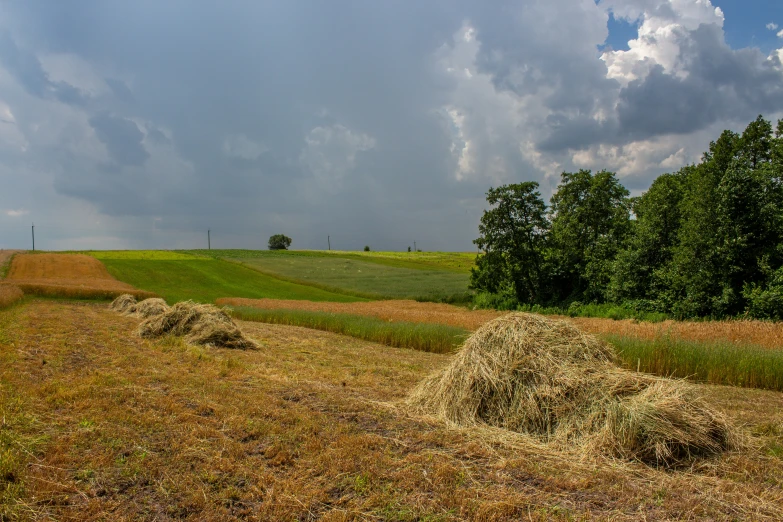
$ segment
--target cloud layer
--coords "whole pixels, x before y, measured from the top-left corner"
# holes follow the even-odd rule
[[[485,2],[440,0],[411,6],[392,2],[232,2],[212,5],[182,1],[15,3],[0,6],[0,177],[5,189],[0,196],[0,247],[26,246],[30,220],[36,221],[36,241],[45,248],[197,247],[205,243],[206,228],[213,230],[213,246],[261,248],[273,232],[292,236],[295,248],[324,248],[327,233],[336,248],[404,249],[415,240],[424,249],[471,250],[488,186],[537,179],[548,197],[563,169],[615,169],[633,191],[645,190],[654,176],[696,160],[723,127],[739,129],[760,113],[773,118],[783,114],[783,49],[767,55],[755,48],[733,49],[725,41],[722,11],[706,0],[541,0]],[[639,27],[627,50],[606,49],[609,14]]]

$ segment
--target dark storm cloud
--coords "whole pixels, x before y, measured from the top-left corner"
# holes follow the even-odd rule
[[[144,136],[135,123],[127,119],[103,113],[92,117],[89,122],[95,131],[97,136],[106,146],[113,159],[121,165],[131,165],[136,166],[143,165],[149,156],[142,143]]]
[[[427,248],[471,249],[486,189],[496,181],[485,172],[500,164],[508,181],[543,178],[545,170],[530,158],[542,152],[541,164],[569,165],[564,150],[702,128],[718,118],[740,114],[754,106],[778,107],[774,70],[763,65],[756,50],[743,55],[726,47],[719,35],[699,30],[689,35],[681,57],[693,71],[684,79],[659,70],[623,89],[608,73],[595,48],[607,39],[606,13],[590,1],[544,0],[487,2],[440,0],[410,3],[345,1],[261,2],[119,1],[21,2],[3,6],[14,30],[0,37],[0,63],[33,98],[64,102],[61,112],[35,105],[19,93],[7,100],[28,138],[26,153],[9,154],[3,163],[28,162],[32,176],[46,177],[55,192],[122,223],[155,219],[156,229],[232,231],[234,246],[264,246],[264,237],[281,231],[294,237],[294,247],[321,247],[328,233],[342,247],[406,248],[414,239]],[[43,54],[88,64],[95,78],[77,85],[52,81],[40,58]],[[464,43],[460,29],[473,26],[475,57],[463,75],[447,71],[441,60]],[[460,146],[471,152],[475,171],[457,179]],[[696,96],[709,83],[722,85],[716,95]],[[461,128],[449,115],[450,107],[465,115]],[[676,18],[667,5],[649,7]],[[671,97],[681,97],[684,106],[671,106]],[[534,99],[524,110],[514,103]],[[539,145],[523,152],[525,143]]]
[[[43,98],[54,98],[64,103],[71,104],[83,104],[84,98],[78,89],[64,82],[52,82],[49,77],[43,69],[39,60],[33,53],[19,48],[7,32],[0,32],[0,63],[10,71],[30,94]]]

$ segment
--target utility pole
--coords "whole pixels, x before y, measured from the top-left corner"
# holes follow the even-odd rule
[[[330,245],[330,236],[327,236],[328,242],[328,250],[331,250]]]
[[[416,243],[416,241],[414,241],[414,252],[417,252]]]
[[[34,222],[32,225],[32,250],[35,251],[35,245],[34,228]]]
[[[208,228],[208,249],[211,250],[211,242],[210,235],[210,231]]]

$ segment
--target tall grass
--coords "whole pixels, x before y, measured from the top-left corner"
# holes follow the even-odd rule
[[[28,295],[32,295],[43,297],[71,299],[102,300],[111,300],[123,294],[131,294],[138,299],[146,299],[152,297],[157,297],[156,293],[146,291],[131,289],[103,288],[97,287],[97,288],[41,284],[17,283],[16,285]]]
[[[446,353],[454,351],[464,340],[469,332],[465,329],[444,325],[429,323],[391,322],[376,318],[349,314],[341,314],[296,310],[267,310],[249,307],[236,307],[231,312],[236,319],[311,328],[346,335],[373,342],[395,347],[408,348],[421,351],[437,353]]]
[[[750,345],[741,345],[725,342],[707,343],[686,341],[664,337],[653,340],[645,340],[611,335],[603,337],[615,346],[624,366],[631,369],[659,375],[691,379],[698,382],[783,391],[783,350],[776,350]]]

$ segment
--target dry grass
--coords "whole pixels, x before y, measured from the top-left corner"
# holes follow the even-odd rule
[[[195,303],[191,301],[184,301],[163,309],[158,315],[151,315],[139,325],[138,334],[145,338],[156,338],[166,335],[185,336],[186,341],[194,344],[215,346],[228,348],[247,349],[257,348],[255,342],[245,337],[231,318],[226,312],[212,305]]]
[[[159,298],[150,298],[137,302],[136,298],[130,294],[123,294],[115,298],[109,306],[109,309],[125,315],[143,318],[145,319],[162,314],[170,310],[170,308],[164,300]]]
[[[16,303],[21,300],[24,296],[23,291],[18,287],[11,285],[0,285],[0,309],[8,307]]]
[[[694,342],[728,342],[744,345],[750,344],[774,349],[783,347],[783,323],[748,320],[690,322],[667,321],[656,323],[639,322],[632,320],[615,320],[603,318],[577,318],[568,318],[586,332],[596,335],[608,335],[651,340],[667,337]],[[265,309],[282,309],[320,311],[366,315],[393,321],[426,322],[444,324],[474,330],[491,320],[501,316],[506,313],[487,310],[471,310],[461,307],[445,304],[398,300],[355,303],[327,303],[289,300],[224,298],[216,300],[219,305],[240,306],[250,306]]]
[[[265,347],[256,351],[210,349],[184,344],[179,337],[145,340],[133,335],[138,320],[110,312],[103,304],[33,301],[0,313],[0,499],[0,518],[11,520],[325,520],[430,520],[618,520],[779,520],[783,519],[783,459],[776,456],[783,446],[783,402],[780,393],[700,385],[710,404],[744,425],[763,449],[732,452],[685,470],[661,471],[643,465],[607,460],[584,462],[526,444],[490,443],[474,430],[445,429],[441,424],[407,416],[388,404],[398,402],[424,376],[449,362],[446,356],[380,346],[324,332],[258,323],[238,323],[242,330]]]
[[[169,311],[171,309],[164,300],[160,298],[149,298],[139,302],[128,311],[135,316],[146,319],[155,316],[163,314]]]
[[[612,347],[568,323],[534,314],[512,313],[487,323],[469,338],[448,366],[425,379],[410,395],[408,402],[417,411],[428,413],[459,426],[488,425],[532,436],[559,449],[579,446],[587,455],[599,451],[609,455],[664,466],[680,465],[698,456],[708,456],[738,447],[738,436],[722,415],[711,410],[688,384],[678,381],[657,378],[619,369]]]
[[[17,254],[13,259],[5,281],[17,286],[28,294],[50,297],[101,299],[114,298],[124,293],[132,294],[138,298],[154,297],[153,293],[139,290],[112,277],[101,262],[91,256],[76,254]]]
[[[409,300],[391,300],[349,303],[319,302],[296,300],[221,298],[216,301],[217,305],[237,307],[252,307],[273,310],[278,309],[316,311],[361,315],[375,317],[389,321],[395,321],[443,324],[473,330],[505,313],[486,310],[470,310],[466,308],[442,303],[420,302]]]

